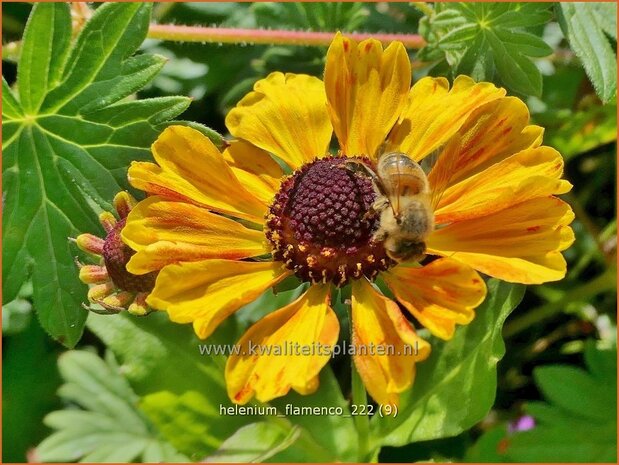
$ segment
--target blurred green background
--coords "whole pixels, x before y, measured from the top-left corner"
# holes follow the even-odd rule
[[[508,425],[523,415],[523,404],[548,398],[544,373],[534,376],[536,368],[555,364],[592,371],[592,364],[585,364],[585,348],[594,341],[599,347],[616,348],[616,96],[603,105],[582,65],[558,25],[556,9],[550,9],[550,18],[530,29],[553,49],[551,54],[534,60],[543,84],[541,95],[511,87],[509,93],[523,98],[529,105],[533,122],[546,127],[545,144],[556,147],[566,157],[565,177],[575,186],[565,198],[573,207],[577,217],[573,225],[577,242],[565,252],[569,274],[562,282],[529,287],[519,308],[509,317],[503,332],[508,351],[499,366],[497,401],[486,419],[472,429],[454,438],[383,449],[379,460],[386,462],[412,462],[432,458],[437,460],[474,461],[502,460],[495,454],[507,436]],[[174,43],[148,39],[142,46],[143,51],[164,55],[169,59],[162,72],[137,97],[187,95],[194,99],[183,119],[198,121],[225,134],[225,113],[251,88],[254,82],[274,70],[322,75],[326,47],[240,45]],[[30,304],[32,290],[25,282],[19,298],[3,306],[3,462],[25,462],[29,453],[51,431],[42,424],[43,416],[63,406],[56,393],[62,381],[55,363],[65,349],[44,334]],[[428,5],[415,6],[409,3],[270,4],[270,3],[161,3],[154,6],[153,19],[160,23],[334,31],[419,33],[420,21],[427,12]],[[461,56],[433,51],[431,45],[423,51],[409,50],[415,64],[414,80],[427,74],[452,76],[453,70],[464,66]],[[32,5],[26,3],[3,3],[2,30],[4,44],[19,41]],[[500,66],[482,71],[477,64],[466,69],[500,85],[507,85]],[[16,77],[16,66],[10,50],[3,54],[3,75],[11,85]],[[102,353],[105,346],[88,330],[78,347],[90,347]],[[420,25],[431,30],[423,32],[429,40],[437,30],[426,17]],[[558,380],[572,383],[569,373],[556,375]],[[590,392],[561,393],[564,396],[588,396]],[[544,455],[527,457],[532,461],[544,460]]]

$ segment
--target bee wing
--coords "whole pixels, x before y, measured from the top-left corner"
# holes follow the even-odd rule
[[[436,211],[443,194],[450,184],[455,172],[456,162],[462,150],[462,138],[457,134],[449,140],[449,142],[441,148],[435,156],[436,158],[429,172],[428,178],[431,188],[431,203],[432,211]]]
[[[396,170],[396,174],[393,192],[392,191],[389,199],[396,218],[398,218],[400,214],[400,197],[402,190],[402,176],[401,165],[400,160],[401,156],[398,152],[397,157],[397,161],[395,164]]]

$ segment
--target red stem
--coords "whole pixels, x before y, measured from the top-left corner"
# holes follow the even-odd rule
[[[276,44],[310,46],[329,46],[334,36],[333,32],[317,32],[256,29],[245,29],[172,25],[150,24],[148,34],[149,38],[175,41],[237,44],[241,43],[256,44]],[[369,38],[374,38],[386,45],[393,41],[401,41],[406,48],[418,49],[424,46],[425,42],[421,36],[413,34],[357,33],[348,33],[345,35],[357,41]]]

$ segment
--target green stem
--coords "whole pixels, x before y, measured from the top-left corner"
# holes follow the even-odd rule
[[[365,413],[368,402],[365,387],[361,378],[355,367],[354,362],[351,361],[351,366],[352,372],[351,376],[352,382],[352,404],[357,406],[357,413],[363,412],[363,414],[357,414],[354,418],[358,436],[359,454],[359,460],[364,463],[367,459],[369,442],[370,431],[369,416]]]
[[[503,333],[504,338],[510,337],[520,332],[563,311],[568,304],[574,301],[585,301],[596,295],[616,288],[616,268],[609,268],[605,272],[589,282],[581,286],[564,293],[562,297],[556,301],[550,302],[530,311],[522,316],[511,321],[506,324]]]
[[[285,30],[248,29],[173,25],[150,24],[148,38],[173,41],[227,44],[268,44],[314,46],[329,46],[336,32],[297,31]],[[416,49],[422,48],[426,43],[421,36],[413,34],[359,33],[347,33],[346,35],[355,40],[359,41],[369,38],[377,39],[385,45],[393,41],[401,41],[406,48]]]

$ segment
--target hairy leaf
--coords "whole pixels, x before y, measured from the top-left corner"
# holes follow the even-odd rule
[[[117,191],[127,188],[126,167],[131,160],[148,158],[148,148],[160,130],[158,125],[182,112],[190,103],[186,97],[173,97],[129,102],[121,100],[140,89],[154,77],[164,64],[163,57],[151,55],[132,56],[145,38],[150,18],[151,5],[146,3],[107,3],[98,8],[72,45],[70,9],[67,3],[35,3],[24,33],[22,53],[18,65],[16,95],[3,78],[3,232],[3,298],[5,302],[13,300],[25,280],[32,278],[34,306],[43,327],[56,339],[69,347],[74,346],[80,337],[87,314],[81,307],[86,288],[78,279],[73,257],[78,253],[68,239],[82,232],[103,233],[96,217],[101,210],[110,208],[109,202]]]
[[[616,94],[617,84],[617,58],[606,36],[605,31],[616,37],[616,22],[608,19],[602,19],[606,16],[616,18],[617,12],[616,2],[605,7],[596,7],[592,4],[586,3],[579,3],[563,2],[556,5],[562,29],[572,48],[581,61],[598,95],[604,102],[608,102]]]

